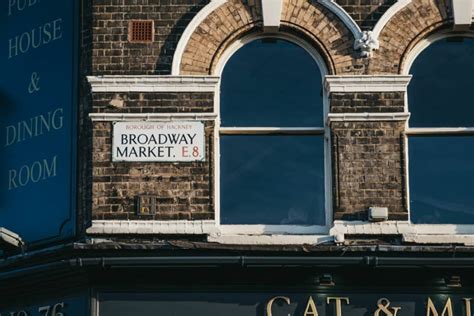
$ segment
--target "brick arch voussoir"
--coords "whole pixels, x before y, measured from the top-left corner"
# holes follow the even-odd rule
[[[452,27],[452,18],[448,14],[448,6],[445,0],[432,0],[426,1],[414,0],[394,16],[384,27],[379,37],[379,49],[374,52],[373,56],[370,60],[369,74],[398,74],[402,73],[406,57],[415,46],[422,40],[430,35],[451,25]]]
[[[231,0],[216,9],[203,20],[191,36],[187,44],[180,62],[180,73],[184,75],[206,75],[213,74],[216,66],[225,49],[236,40],[250,33],[262,31],[262,24],[261,9],[257,0],[252,6],[246,0]],[[314,0],[284,0],[281,22],[281,32],[297,33],[302,36],[319,51],[327,66],[328,70],[332,75],[346,72],[353,68],[353,46],[354,37],[348,27],[328,9]]]
[[[215,61],[219,58],[223,48],[236,39],[253,29],[261,27],[262,23],[261,9],[258,1],[251,5],[245,0],[229,0],[211,13],[197,26],[186,45],[180,64],[180,73],[184,75],[208,75],[213,73],[213,67],[215,67]]]
[[[284,0],[284,5],[281,24],[290,25],[294,28],[301,30],[306,34],[309,34],[315,43],[318,43],[319,49],[328,66],[328,69],[331,74],[340,74],[346,72],[353,67],[353,50],[354,36],[348,26],[326,7],[314,0],[310,1],[300,1]]]

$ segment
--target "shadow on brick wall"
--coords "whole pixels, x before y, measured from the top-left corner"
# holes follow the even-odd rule
[[[160,51],[157,61],[155,65],[155,71],[154,71],[156,75],[167,75],[171,74],[171,69],[173,60],[173,56],[175,52],[178,43],[184,31],[189,23],[202,8],[209,3],[209,0],[201,0],[196,4],[186,13],[179,19],[175,23],[167,37],[165,39]]]
[[[355,5],[353,0],[337,0],[336,2],[344,8],[347,12],[356,22],[360,26],[362,30],[372,30],[378,21],[381,17],[397,0],[361,0],[359,5]]]
[[[364,18],[360,21],[360,26],[362,30],[372,30],[376,24],[383,15],[391,6],[395,4],[396,0],[385,0],[379,6]]]

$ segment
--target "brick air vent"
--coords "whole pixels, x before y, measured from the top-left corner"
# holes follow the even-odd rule
[[[128,38],[129,42],[134,43],[152,43],[154,38],[154,20],[134,20],[129,22]]]

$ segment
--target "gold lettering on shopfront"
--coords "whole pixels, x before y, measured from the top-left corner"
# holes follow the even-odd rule
[[[471,309],[471,302],[472,298],[463,298],[463,299],[465,303],[466,316],[472,316]]]
[[[349,304],[350,302],[348,297],[327,297],[327,304],[331,304],[329,303],[333,300],[335,301],[336,311],[336,316],[342,316],[342,300],[344,300],[346,304]]]
[[[304,316],[319,316],[317,310],[316,305],[312,297],[310,296],[308,300],[304,314]]]
[[[427,311],[426,316],[432,316],[430,315],[436,316],[440,315],[439,314],[430,297],[428,297],[427,306]],[[442,311],[441,316],[443,316],[447,314],[449,316],[453,316],[453,312],[451,298],[448,297],[448,298]]]
[[[275,301],[279,299],[284,300],[288,305],[291,304],[290,298],[282,296],[278,296],[269,300],[266,306],[266,308],[267,316],[272,316],[272,306]],[[291,316],[289,313],[288,316]]]
[[[431,297],[428,296],[426,306],[426,316],[453,316],[453,303],[450,297],[448,297],[441,311],[437,309]],[[402,309],[400,306],[391,306],[390,300],[386,298],[379,298],[377,301],[377,307],[373,314],[375,316],[397,316]],[[329,305],[334,302],[335,312],[335,316],[342,316],[342,304],[344,303],[348,305],[350,304],[350,297],[326,297],[326,304]],[[319,313],[317,309],[317,301],[311,296],[309,296],[306,302],[304,312],[302,316],[319,316]],[[283,300],[287,305],[291,305],[291,301],[289,297],[283,296],[276,296],[268,301],[266,307],[266,316],[272,316],[272,309],[275,301],[279,300]],[[465,316],[473,316],[471,304],[472,298],[463,298],[465,309]],[[291,314],[286,314],[289,316],[298,316]]]
[[[389,307],[391,303],[387,298],[381,298],[377,301],[377,305],[378,309],[374,312],[374,316],[379,316],[381,312],[387,316],[396,316],[399,310],[401,310],[401,307]]]

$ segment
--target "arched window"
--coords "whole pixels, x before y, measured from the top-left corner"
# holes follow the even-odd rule
[[[221,79],[219,140],[220,152],[220,197],[220,225],[289,225],[326,226],[325,202],[325,137],[323,95],[321,70],[314,58],[302,47],[287,40],[275,38],[260,38],[247,43],[231,56],[225,65]]]
[[[473,96],[474,86],[474,39],[466,37],[448,37],[434,42],[419,54],[412,66],[410,71],[413,76],[408,91],[408,103],[411,114],[408,131],[409,189],[411,222],[418,224],[474,224],[474,100]]]

